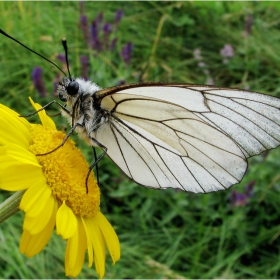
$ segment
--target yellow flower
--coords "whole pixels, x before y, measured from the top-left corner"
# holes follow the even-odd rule
[[[100,211],[100,191],[92,172],[88,180],[88,193],[86,193],[85,180],[89,167],[80,151],[74,145],[73,141],[67,140],[64,146],[51,153],[41,156],[35,154],[43,154],[55,149],[66,136],[61,132],[56,130],[54,122],[46,115],[45,111],[38,112],[43,125],[31,124],[12,110],[0,104],[0,189],[12,191],[26,190],[21,200],[20,207],[25,213],[22,238],[20,244],[20,252],[30,257],[40,252],[48,242],[55,226],[57,234],[61,235],[63,239],[68,239],[65,257],[65,271],[67,276],[76,277],[83,267],[86,248],[88,252],[89,268],[94,263],[97,272],[102,279],[105,272],[105,244],[114,263],[120,259],[120,247],[118,238],[113,228]],[[42,107],[38,104],[34,104],[31,99],[33,107],[37,110]]]

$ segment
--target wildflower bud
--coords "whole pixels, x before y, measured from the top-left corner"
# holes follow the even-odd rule
[[[234,51],[233,47],[229,44],[225,44],[223,48],[220,51],[220,55],[223,57],[233,57],[234,55]]]
[[[108,44],[109,36],[112,30],[112,28],[111,24],[107,23],[106,22],[103,26],[103,48],[101,49],[107,49]]]
[[[133,49],[133,46],[131,42],[128,42],[123,48],[121,52],[121,55],[124,62],[128,65],[130,64],[130,61]]]
[[[255,181],[253,180],[251,181],[246,185],[245,189],[245,193],[248,197],[252,197],[253,195],[253,188],[255,184]]]
[[[84,13],[85,2],[84,1],[80,1],[79,4],[79,11],[82,16]]]
[[[96,23],[98,27],[103,20],[103,13],[101,12],[97,15],[96,19]]]
[[[226,58],[233,57],[234,55],[234,50],[232,46],[228,44],[225,44],[223,48],[220,50],[220,54],[223,58],[223,63],[226,64],[230,61]]]
[[[212,77],[209,76],[206,81],[206,84],[209,85],[214,85],[214,81]]]
[[[119,9],[118,9],[115,14],[115,25],[118,25],[120,22],[124,14],[123,10]]]
[[[42,77],[43,69],[39,67],[35,67],[33,70],[32,75],[33,84],[37,91],[39,92],[40,96],[41,97],[45,97],[47,93],[46,90]]]
[[[115,48],[117,41],[117,37],[114,37],[111,42],[109,48],[110,51],[113,51]]]
[[[67,70],[67,66],[65,54],[60,54],[55,57],[62,63],[62,69],[65,73]]]
[[[66,63],[66,59],[64,54],[60,54],[55,57],[62,63],[65,64]]]
[[[80,22],[79,27],[83,34],[83,35],[86,45],[88,45],[90,41],[89,38],[88,22],[88,18],[84,15],[81,15],[80,20]]]
[[[252,26],[254,21],[254,19],[253,15],[247,15],[245,19],[245,29],[243,34],[245,38],[246,37],[250,35]]]
[[[202,60],[201,51],[200,49],[195,49],[193,52],[194,58],[197,60]]]
[[[106,22],[103,26],[103,30],[104,34],[109,35],[111,33],[112,29],[111,24],[107,23]]]
[[[96,21],[92,21],[91,28],[90,27],[91,44],[92,48],[98,51],[102,50],[101,49],[101,46],[100,41],[98,35],[98,25]]]
[[[84,55],[83,55],[80,57],[80,61],[82,66],[81,77],[85,79],[86,80],[88,80],[88,74],[87,76],[88,70],[89,59],[88,56]]]
[[[124,79],[120,80],[117,84],[117,86],[123,85],[126,84],[126,81]]]
[[[231,207],[245,206],[248,202],[247,200],[248,198],[246,194],[240,193],[235,190],[234,189],[231,193],[230,198],[229,197]]]

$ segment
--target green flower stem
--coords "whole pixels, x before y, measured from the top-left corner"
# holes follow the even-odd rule
[[[22,197],[25,191],[25,190],[23,191],[19,191],[15,193],[7,199],[2,203],[0,205],[0,223],[1,223],[8,218],[14,214],[19,211],[19,205]]]

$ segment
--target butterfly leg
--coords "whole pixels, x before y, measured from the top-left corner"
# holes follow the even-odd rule
[[[72,116],[71,112],[66,108],[64,108],[66,107],[55,100],[52,101],[48,103],[38,110],[30,114],[23,116],[25,115],[20,115],[20,117],[29,117],[34,115],[41,111],[42,111],[49,106],[54,103],[60,106],[61,108],[62,109],[67,113]]]
[[[55,114],[52,115],[46,112],[49,117],[55,117],[61,115],[61,112],[59,112]],[[63,104],[64,109],[63,110],[69,114],[71,116],[72,116],[70,112],[70,111],[65,108],[66,107],[66,103],[64,106]],[[64,110],[65,109],[67,110]]]
[[[88,179],[91,172],[94,167],[96,167],[97,177],[97,181],[99,186],[99,182],[98,165],[97,167],[98,162],[102,159],[107,152],[107,147],[106,147],[98,141],[96,139],[92,138],[91,139],[92,141],[103,150],[103,153],[98,157],[96,156],[96,152],[93,146],[95,157],[95,161],[89,168],[86,178],[86,191],[88,194]]]
[[[95,166],[97,181],[99,187],[100,184],[99,179],[99,175],[98,162]],[[92,147],[93,149],[95,161],[96,163],[97,157],[96,151],[95,147]]]
[[[57,147],[50,151],[46,153],[40,154],[36,154],[36,156],[42,156],[53,153],[55,151],[64,145],[68,138],[72,135],[74,131],[77,126],[81,126],[84,127],[81,124],[77,123],[71,128],[71,129],[67,135],[63,140]]]

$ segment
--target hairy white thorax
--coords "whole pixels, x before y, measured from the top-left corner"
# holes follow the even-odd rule
[[[96,143],[92,141],[93,135],[94,133],[101,124],[105,123],[106,119],[100,115],[102,111],[98,104],[95,103],[94,95],[100,88],[94,83],[90,81],[86,81],[81,78],[76,78],[75,80],[79,85],[79,89],[77,94],[73,95],[69,95],[66,90],[67,85],[69,84],[69,78],[64,78],[58,88],[58,92],[59,96],[65,98],[66,102],[66,108],[69,110],[70,114],[63,110],[61,110],[62,115],[68,120],[70,126],[74,126],[75,124],[79,124],[75,129],[81,139],[82,139],[88,144],[92,146],[96,146]]]

